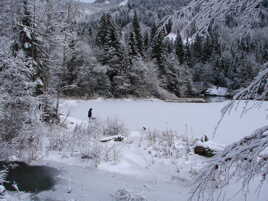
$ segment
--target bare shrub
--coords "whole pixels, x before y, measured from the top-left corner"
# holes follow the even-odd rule
[[[124,124],[124,123],[117,119],[110,119],[108,118],[104,123],[103,127],[102,128],[102,132],[103,136],[112,136],[119,135],[126,136],[128,135],[128,131]]]
[[[78,151],[76,150],[90,145],[86,143],[88,143],[94,140],[97,140],[101,134],[101,130],[99,129],[100,125],[99,121],[95,121],[88,124],[82,124],[74,125],[76,126],[72,129],[54,128],[54,132],[49,135],[49,145],[48,149],[54,151],[60,151],[73,152]]]
[[[30,162],[30,161],[39,159],[41,155],[41,151],[42,143],[40,139],[40,131],[37,127],[33,128],[32,128],[31,132],[30,130],[19,135],[15,137],[8,143],[4,141],[0,142],[0,158],[3,160],[22,160]]]
[[[175,131],[169,130],[161,131],[155,130],[151,130],[149,129],[143,134],[140,140],[140,146],[142,146],[146,149],[148,149],[148,152],[154,156],[154,157],[170,159],[175,159],[179,158],[183,156],[187,156],[192,149],[190,148],[194,146],[194,140],[190,140],[187,136],[182,136],[178,135]]]
[[[88,124],[83,124],[77,125],[71,130],[63,130],[58,131],[56,135],[51,135],[49,138],[50,143],[49,144],[49,150],[54,151],[58,151],[64,153],[69,153],[71,157],[74,156],[78,156],[82,159],[86,161],[90,161],[94,163],[96,168],[102,161],[118,161],[120,153],[120,147],[117,142],[102,143],[101,140],[103,138],[103,134],[102,123],[97,121],[95,121]],[[121,130],[119,134],[122,134]]]

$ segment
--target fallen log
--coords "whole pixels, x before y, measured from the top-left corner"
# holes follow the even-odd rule
[[[211,149],[211,148],[198,145],[199,146],[195,146],[194,149],[194,153],[201,156],[208,157],[213,157],[216,153],[216,151]]]
[[[112,141],[119,142],[120,142],[124,141],[125,137],[120,135],[115,135],[117,136],[111,136],[101,139],[100,142],[104,142],[103,143]]]

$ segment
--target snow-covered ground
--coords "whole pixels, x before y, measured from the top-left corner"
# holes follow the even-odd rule
[[[143,201],[139,196],[141,196],[148,201],[186,201],[189,197],[193,180],[207,159],[194,154],[188,150],[195,142],[195,138],[207,135],[212,141],[206,143],[221,148],[218,144],[229,144],[252,132],[256,128],[265,125],[268,103],[258,104],[252,104],[254,108],[250,110],[241,117],[242,106],[234,109],[223,120],[214,139],[212,133],[221,115],[220,110],[229,102],[213,103],[174,103],[157,100],[111,100],[98,99],[94,100],[62,100],[60,108],[64,115],[69,115],[67,122],[70,130],[76,124],[84,123],[88,125],[87,112],[89,108],[93,108],[94,121],[116,118],[124,123],[129,130],[129,135],[125,142],[107,142],[107,145],[116,146],[120,152],[117,161],[104,161],[95,168],[89,160],[82,160],[80,156],[71,156],[67,154],[51,153],[38,163],[58,168],[61,172],[58,183],[53,190],[37,194],[38,199],[44,201],[130,201],[128,197],[124,199],[115,198],[115,192],[121,189],[125,189],[134,197],[139,197],[131,201]],[[242,195],[234,196],[237,190],[236,185],[232,185],[225,196],[235,201],[245,200]],[[268,192],[264,192],[257,198],[253,188],[248,200],[268,201]],[[164,133],[159,130],[169,131],[168,138],[161,138]],[[164,142],[171,142],[173,148],[166,146]],[[165,157],[164,153],[168,154],[171,150],[171,157]],[[154,135],[158,137],[150,140]]]

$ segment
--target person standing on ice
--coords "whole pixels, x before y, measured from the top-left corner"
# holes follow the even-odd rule
[[[90,108],[88,112],[88,117],[90,121],[92,117],[92,108]]]

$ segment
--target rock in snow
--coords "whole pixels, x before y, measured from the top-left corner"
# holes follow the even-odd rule
[[[200,146],[196,146],[194,149],[194,152],[195,154],[207,157],[213,157],[215,155],[215,151],[207,147]]]

